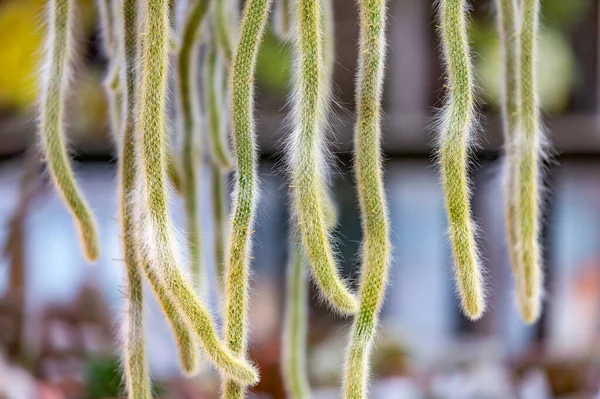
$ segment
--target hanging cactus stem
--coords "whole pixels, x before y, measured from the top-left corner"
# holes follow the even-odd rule
[[[229,347],[234,353],[244,356],[247,348],[247,328],[248,278],[253,226],[257,195],[257,187],[256,142],[253,110],[254,96],[253,92],[254,86],[253,82],[258,52],[270,10],[271,0],[249,0],[245,2],[240,28],[240,34],[234,56],[230,75],[232,132],[233,146],[237,162],[234,202],[230,236],[225,269],[224,283],[225,301],[225,338]],[[234,381],[225,380],[222,397],[229,399],[244,398],[245,388]]]
[[[504,168],[505,180],[505,205],[507,240],[511,264],[516,284],[516,296],[520,313],[524,321],[531,323],[537,320],[541,308],[537,298],[529,299],[525,296],[522,288],[524,283],[521,262],[519,229],[521,219],[519,209],[519,167],[520,163],[519,136],[522,131],[520,120],[521,113],[520,109],[519,70],[520,41],[517,18],[519,14],[519,8],[516,0],[497,0],[498,16],[498,28],[502,46],[503,60],[503,82],[504,86],[503,101],[503,114],[505,145],[505,164]]]
[[[48,8],[48,29],[45,56],[45,66],[41,84],[40,135],[49,170],[54,184],[74,217],[83,247],[85,256],[88,261],[96,261],[99,256],[99,240],[95,219],[88,205],[84,199],[77,185],[70,163],[65,141],[65,135],[63,122],[66,94],[72,72],[71,59],[74,46],[72,34],[73,28],[74,0],[50,0]]]
[[[195,293],[191,284],[182,273],[175,246],[175,241],[172,222],[169,216],[166,180],[166,157],[165,153],[166,127],[166,97],[168,62],[169,22],[168,16],[169,10],[167,0],[146,0],[146,11],[142,31],[143,42],[142,49],[142,73],[139,92],[140,108],[138,114],[140,142],[139,156],[141,160],[141,182],[143,199],[142,220],[144,258],[156,272],[164,285],[166,293],[170,294],[198,336],[208,357],[223,374],[241,384],[249,385],[257,382],[258,378],[256,370],[246,362],[235,357],[218,338],[214,322],[209,311]]]
[[[536,83],[535,64],[537,58],[536,45],[539,28],[539,0],[523,0],[521,5],[522,9],[520,60],[519,64],[520,72],[520,87],[521,135],[518,139],[519,147],[519,159],[518,216],[520,221],[518,229],[519,233],[521,281],[519,297],[526,301],[521,307],[522,314],[527,322],[531,323],[538,319],[541,303],[543,278],[539,240],[539,228],[540,190],[539,186],[542,152],[542,130],[540,126]]]
[[[150,399],[152,395],[149,367],[147,362],[144,327],[144,300],[137,229],[135,214],[131,200],[136,188],[137,176],[137,165],[135,149],[135,87],[136,83],[135,68],[138,60],[136,24],[126,26],[123,22],[125,18],[137,20],[137,6],[135,0],[121,0],[115,2],[112,8],[110,4],[103,4],[107,8],[101,14],[104,28],[112,30],[104,34],[105,38],[114,37],[113,42],[106,42],[107,48],[112,48],[111,72],[109,73],[107,89],[111,106],[117,108],[112,111],[111,118],[113,122],[113,137],[119,148],[119,205],[122,242],[126,275],[127,307],[124,324],[124,349],[123,364],[128,397],[132,399]],[[113,89],[115,80],[124,82],[125,92],[121,92],[121,87]],[[106,20],[111,15],[111,22]],[[124,133],[118,132],[122,128]]]
[[[339,275],[329,233],[326,224],[324,209],[326,182],[323,174],[326,167],[326,146],[324,139],[325,118],[329,104],[330,86],[328,82],[323,57],[322,11],[318,0],[300,0],[297,5],[298,55],[295,92],[293,97],[294,111],[294,129],[289,147],[292,190],[292,201],[301,239],[315,280],[328,304],[334,309],[346,314],[354,314],[358,307],[356,300]]]
[[[200,113],[197,90],[197,77],[198,71],[197,64],[199,39],[210,4],[210,0],[193,0],[188,6],[177,63],[178,73],[178,84],[180,123],[183,139],[182,171],[184,182],[184,196],[187,221],[187,237],[189,249],[189,258],[193,278],[199,292],[203,292],[204,281],[201,256],[202,250],[199,221],[197,183],[198,185],[198,175],[197,171],[201,165],[201,153],[199,148],[197,131],[199,127]]]
[[[440,146],[438,155],[447,211],[451,242],[454,256],[457,284],[464,312],[470,319],[475,320],[481,317],[485,308],[485,302],[481,266],[475,240],[475,225],[471,218],[470,197],[468,177],[468,148],[474,120],[473,77],[468,45],[466,15],[466,0],[440,0],[441,34],[448,78],[449,91],[446,106],[442,114]]]
[[[146,261],[142,265],[145,275],[160,305],[173,333],[178,350],[180,363],[182,370],[186,375],[191,376],[197,373],[199,365],[197,342],[192,330],[188,324],[181,308],[177,306],[174,298],[168,293],[167,288],[156,271]]]
[[[355,132],[355,170],[361,213],[363,232],[360,291],[360,309],[355,319],[346,356],[344,383],[344,397],[355,399],[367,398],[369,363],[373,337],[376,331],[379,312],[383,303],[391,258],[391,248],[388,212],[383,183],[383,173],[381,147],[381,103],[384,79],[386,6],[386,0],[360,0],[359,4],[360,26],[360,50],[357,84],[357,94],[358,114]]]

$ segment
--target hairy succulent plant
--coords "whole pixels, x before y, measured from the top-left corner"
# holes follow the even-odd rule
[[[131,200],[136,188],[137,174],[137,165],[134,142],[135,138],[135,69],[139,54],[137,50],[137,32],[134,25],[126,26],[123,22],[125,17],[131,20],[137,21],[137,12],[135,0],[103,0],[98,3],[106,50],[111,60],[109,73],[105,85],[110,106],[113,138],[119,149],[119,207],[122,243],[126,273],[126,290],[127,306],[123,323],[124,345],[123,364],[128,397],[135,399],[148,399],[152,397],[149,368],[147,363],[144,327],[144,300],[139,247],[137,239],[137,226]],[[121,91],[120,82],[124,83],[125,91]]]
[[[475,238],[475,225],[471,218],[470,195],[468,176],[468,150],[474,123],[473,75],[469,52],[467,33],[466,10],[467,0],[441,0],[439,4],[441,24],[440,28],[448,79],[448,92],[447,105],[443,111],[440,126],[441,135],[438,156],[449,226],[449,231],[455,262],[457,284],[464,312],[470,319],[475,320],[481,317],[485,309],[484,287],[480,261]]]
[[[505,180],[505,207],[507,240],[513,274],[515,279],[518,304],[521,315],[526,322],[530,323],[536,320],[539,314],[540,306],[538,298],[528,299],[523,292],[523,280],[520,236],[520,222],[524,218],[520,216],[519,205],[519,191],[520,139],[519,135],[521,131],[520,90],[520,81],[519,60],[520,52],[519,19],[520,10],[516,0],[497,0],[498,16],[498,28],[502,46],[503,60],[503,82],[504,86],[503,101],[503,112],[505,147],[505,164],[504,168]]]
[[[518,229],[520,254],[520,265],[521,277],[518,286],[521,312],[525,320],[530,323],[534,322],[538,317],[541,309],[541,301],[543,285],[543,276],[539,241],[540,227],[540,187],[543,134],[539,119],[538,100],[536,84],[535,64],[537,59],[536,45],[539,28],[539,0],[523,0],[521,4],[522,10],[522,16],[520,38],[520,57],[519,61],[520,83],[519,91],[520,97],[520,127],[517,131],[520,135],[516,138],[518,155],[518,191],[517,195],[519,224]]]
[[[314,278],[327,302],[335,309],[343,313],[354,314],[358,307],[356,299],[339,275],[329,232],[326,226],[326,218],[324,208],[328,205],[324,193],[327,187],[324,174],[326,167],[326,145],[324,141],[324,126],[329,104],[330,86],[324,61],[322,10],[318,0],[299,0],[296,7],[297,17],[297,58],[295,91],[292,97],[293,105],[293,131],[289,147],[289,161],[291,177],[292,199],[300,237]]]
[[[237,161],[232,222],[228,249],[226,257],[224,282],[225,302],[225,338],[230,349],[235,353],[244,356],[247,348],[247,322],[248,280],[252,230],[258,191],[257,183],[256,144],[253,110],[254,97],[253,82],[258,52],[270,10],[271,0],[247,0],[244,6],[237,45],[233,58],[230,76],[231,104],[231,125],[234,151]],[[245,388],[232,380],[225,380],[223,391],[223,397],[228,399],[241,398],[245,396]]]
[[[106,54],[111,62],[104,84],[109,104],[111,128],[119,157],[119,214],[126,275],[127,309],[123,323],[123,364],[128,397],[135,399],[152,398],[144,332],[144,296],[142,280],[145,275],[176,338],[182,371],[191,376],[199,367],[199,346],[222,376],[222,398],[244,399],[248,386],[258,382],[258,370],[246,359],[248,342],[247,323],[252,236],[259,190],[254,112],[254,80],[257,58],[273,0],[245,0],[236,41],[237,0],[189,0],[180,39],[172,27],[174,0],[97,0]],[[288,396],[295,398],[311,397],[306,367],[308,320],[308,269],[331,310],[354,316],[344,367],[343,397],[361,399],[368,397],[370,355],[387,284],[392,252],[388,211],[384,188],[381,121],[386,45],[387,0],[358,0],[360,29],[356,96],[357,114],[354,136],[354,167],[363,234],[359,291],[354,295],[339,274],[332,237],[338,211],[328,188],[329,141],[326,134],[333,101],[332,77],[335,63],[333,0],[278,0],[280,37],[294,44],[296,65],[292,96],[292,131],[287,141],[293,226],[290,240],[282,355],[282,371]],[[543,285],[539,237],[540,182],[543,140],[534,73],[540,0],[496,0],[503,55],[503,116],[506,146],[505,169],[505,204],[507,236],[520,311],[524,321],[532,323],[540,316]],[[485,311],[484,285],[471,213],[468,174],[469,150],[476,121],[473,78],[467,33],[467,0],[439,0],[441,38],[448,81],[446,105],[441,115],[438,156],[458,286],[464,313],[474,321]],[[71,68],[74,0],[49,0],[49,24],[41,98],[41,138],[52,178],[77,223],[87,259],[94,260],[100,255],[95,220],[76,184],[66,148],[63,119]],[[197,183],[202,161],[200,101],[197,84],[199,47],[207,23],[211,29],[202,63],[203,97],[211,162],[216,265],[224,301],[223,339],[219,337],[214,318],[202,297],[204,283]],[[191,276],[185,275],[169,210],[169,180],[185,200]],[[177,73],[177,113],[183,144],[180,160],[171,152],[167,128],[167,74]],[[227,224],[227,176],[235,170],[233,208]],[[169,52],[177,53],[175,70],[169,70]],[[228,117],[231,121],[232,153],[227,144]]]
[[[169,216],[167,190],[165,179],[166,173],[165,155],[166,123],[165,118],[169,31],[168,0],[146,0],[146,12],[143,25],[142,63],[139,96],[140,106],[138,114],[138,122],[140,146],[138,155],[141,161],[141,176],[143,216],[142,237],[144,256],[148,263],[148,267],[156,272],[167,294],[171,295],[176,305],[182,312],[202,343],[205,354],[226,377],[245,385],[257,383],[258,378],[257,373],[252,366],[234,356],[218,338],[214,322],[210,312],[195,293],[193,287],[181,270],[176,248],[172,222]]]
[[[370,352],[373,338],[377,327],[378,315],[384,299],[391,256],[391,248],[388,212],[383,183],[383,176],[381,147],[381,101],[383,89],[385,53],[386,0],[362,0],[358,2],[360,10],[360,33],[359,62],[357,84],[357,120],[355,130],[355,174],[357,183],[363,230],[359,312],[355,317],[346,357],[344,384],[344,398],[366,398],[367,394]]]
[[[308,266],[304,250],[297,233],[292,233],[294,239],[290,240],[290,258],[288,263],[285,316],[282,357],[281,361],[284,380],[288,396],[295,398],[310,398],[310,389],[306,366],[308,319],[307,277],[304,268]],[[334,43],[333,32],[334,20],[331,0],[321,0],[322,10],[321,14],[322,44],[321,48],[326,82],[324,90],[327,95],[326,101],[331,101],[331,90],[334,61]],[[322,197],[324,222],[328,231],[332,231],[337,221],[337,212],[333,200],[329,194],[327,186],[323,184],[320,194]],[[280,4],[286,12],[298,16],[297,12],[290,10],[294,4]],[[284,39],[291,40],[292,31],[285,33]],[[325,109],[329,111],[329,104]],[[292,26],[292,21],[287,22]]]
[[[50,0],[48,4],[48,29],[45,53],[44,69],[41,82],[40,119],[40,134],[44,152],[53,182],[73,216],[75,220],[83,247],[85,257],[90,261],[95,261],[99,256],[99,240],[95,218],[87,203],[83,197],[77,184],[70,163],[65,140],[64,114],[68,87],[72,72],[73,30],[74,0]]]

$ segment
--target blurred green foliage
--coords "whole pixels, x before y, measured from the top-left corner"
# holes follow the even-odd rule
[[[280,39],[270,27],[265,34],[258,58],[256,74],[257,80],[261,87],[271,91],[276,94],[285,95],[288,91],[292,75],[293,51],[292,43]]]
[[[88,389],[88,399],[102,399],[114,397],[120,397],[123,393],[125,389],[121,368],[121,363],[119,357],[93,357],[88,360],[86,372],[86,381]],[[159,396],[164,393],[164,389],[157,384],[153,384],[153,391],[155,396]]]
[[[580,21],[591,4],[590,0],[544,0],[542,10],[542,29],[540,33],[538,67],[537,75],[542,111],[549,113],[560,113],[566,109],[570,101],[574,84],[578,81],[577,73],[578,69],[577,60],[569,42],[567,35],[572,27]],[[495,13],[489,13],[474,20],[470,28],[470,38],[473,45],[475,65],[477,69],[478,84],[480,88],[479,94],[485,102],[497,109],[501,95],[502,66],[500,48],[496,25]]]

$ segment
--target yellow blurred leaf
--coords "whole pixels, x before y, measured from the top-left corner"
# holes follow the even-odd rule
[[[39,91],[38,82],[38,71],[41,61],[44,36],[44,25],[43,20],[45,0],[17,0],[3,3],[0,7],[0,107],[26,108],[35,103]]]

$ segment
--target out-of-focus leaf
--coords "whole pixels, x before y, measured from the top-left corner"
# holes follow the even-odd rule
[[[45,0],[20,0],[1,3],[0,10],[0,61],[0,107],[6,107],[24,109],[34,104],[39,93],[38,78],[38,71],[41,61],[44,36],[43,12]]]
[[[563,111],[568,104],[575,80],[576,60],[568,41],[561,32],[555,29],[542,29],[539,40],[537,74],[540,104],[544,112],[557,113]],[[499,42],[497,38],[492,41],[487,40],[479,43],[477,47],[476,66],[483,99],[491,105],[498,107],[502,92],[502,66]]]
[[[257,65],[256,76],[258,81],[261,86],[278,94],[285,94],[288,90],[292,72],[292,60],[293,50],[291,44],[278,38],[270,28],[265,34],[258,58]]]

